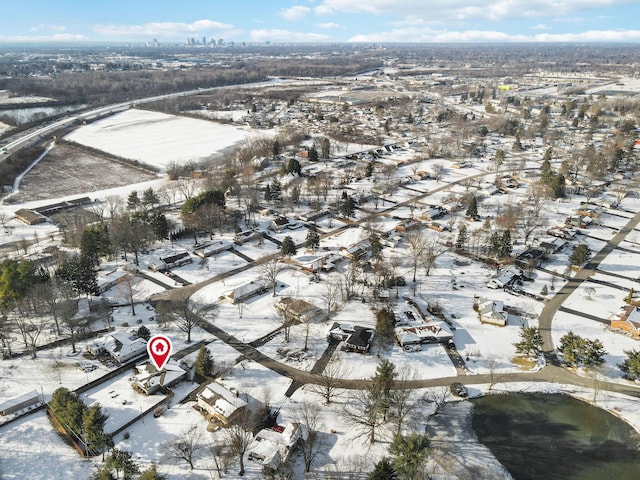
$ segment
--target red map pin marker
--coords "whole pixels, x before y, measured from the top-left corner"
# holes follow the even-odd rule
[[[155,335],[148,340],[147,349],[152,364],[160,371],[166,364],[172,352],[172,344],[168,337],[161,335]]]

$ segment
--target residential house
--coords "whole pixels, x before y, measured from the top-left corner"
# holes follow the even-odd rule
[[[237,245],[243,245],[243,244],[251,241],[258,240],[262,238],[262,233],[256,229],[252,229],[244,231],[238,232],[234,237],[234,243]]]
[[[567,241],[560,237],[557,237],[552,240],[544,240],[539,242],[538,247],[542,250],[547,254],[555,253],[565,248],[567,244]]]
[[[477,310],[481,322],[484,323],[500,326],[507,326],[507,314],[504,309],[504,303],[501,301],[496,301],[481,297],[476,297],[474,300],[474,306]]]
[[[232,301],[233,304],[241,302],[253,296],[261,294],[273,287],[273,283],[269,281],[261,279],[257,279],[240,285],[224,293],[224,297]]]
[[[120,363],[125,363],[130,360],[147,353],[147,341],[141,338],[137,338],[136,334],[130,334],[122,330],[118,330],[87,346],[88,351],[96,356],[105,354],[109,354],[115,360]]]
[[[618,330],[624,332],[632,336],[636,339],[640,339],[640,307],[636,305],[629,305],[624,307],[621,313],[611,320],[611,329]]]
[[[156,391],[170,387],[182,381],[188,373],[183,369],[173,360],[169,360],[160,372],[152,363],[148,362],[135,366],[133,380],[131,383],[134,389],[148,395],[155,393]]]
[[[15,218],[24,223],[28,225],[35,225],[47,222],[47,217],[33,210],[23,209],[18,209],[14,214]]]
[[[320,318],[323,314],[323,310],[312,304],[302,299],[296,299],[289,297],[283,297],[276,303],[275,307],[282,315],[299,322],[308,322]]]
[[[490,288],[495,289],[503,288],[509,285],[513,282],[518,278],[523,276],[523,271],[519,268],[514,267],[510,267],[501,270],[492,276],[488,282],[487,286]]]
[[[8,399],[0,404],[0,415],[4,416],[13,414],[22,410],[35,407],[41,404],[40,397],[37,391],[33,390],[33,391]]]
[[[194,254],[202,258],[206,258],[231,249],[233,245],[227,242],[220,241],[220,242],[206,244],[200,246],[193,251]]]
[[[545,251],[539,248],[528,247],[525,251],[521,253],[516,257],[515,262],[517,266],[523,269],[528,269],[534,267],[539,267],[544,260],[545,256]]]
[[[328,339],[336,339],[344,342],[342,349],[346,351],[353,351],[361,353],[367,353],[369,350],[373,340],[375,332],[375,329],[359,326],[354,326],[347,324],[340,324],[335,321],[328,333]]]
[[[165,257],[160,258],[161,261],[166,269],[170,269],[178,267],[192,262],[192,258],[188,252],[182,252],[177,254]]]
[[[279,425],[269,429],[264,429],[258,432],[255,437],[255,441],[251,448],[248,456],[249,460],[253,461],[263,466],[264,472],[272,472],[277,471],[280,466],[288,461],[295,449],[300,439],[303,438],[303,431],[306,432],[306,429],[298,423],[290,423],[283,427]]]
[[[205,387],[201,392],[197,394],[197,405],[206,415],[209,421],[219,424],[226,427],[234,421],[246,409],[248,404],[244,399],[240,398],[237,391],[228,389],[223,385],[217,382],[212,382]]]
[[[395,328],[395,335],[399,345],[403,347],[407,345],[438,343],[445,343],[454,337],[448,325],[441,321],[434,321],[429,323],[417,323],[413,325],[405,326],[400,326]]]

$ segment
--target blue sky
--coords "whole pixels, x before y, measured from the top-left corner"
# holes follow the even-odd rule
[[[61,41],[145,42],[156,38],[161,42],[183,42],[190,36],[252,42],[501,42],[640,42],[640,2],[636,0],[295,0],[126,0],[16,0],[4,3],[0,20],[0,42]]]

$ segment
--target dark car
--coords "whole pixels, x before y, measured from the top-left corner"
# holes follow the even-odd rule
[[[463,398],[465,398],[468,396],[468,392],[466,387],[462,384],[458,382],[453,382],[450,386],[451,393],[456,396]]]

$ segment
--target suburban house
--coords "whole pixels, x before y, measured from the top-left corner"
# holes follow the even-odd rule
[[[227,242],[220,241],[220,242],[206,244],[198,247],[194,249],[193,253],[198,256],[202,258],[207,258],[230,249],[232,248],[232,244]]]
[[[269,229],[279,234],[283,229],[295,229],[300,225],[296,222],[291,222],[288,218],[280,216],[276,218],[269,223]]]
[[[342,349],[346,351],[353,351],[361,353],[367,353],[369,350],[372,343],[375,332],[375,329],[358,326],[354,326],[347,324],[341,324],[337,322],[334,322],[328,333],[328,340],[332,339],[339,340],[344,342]]]
[[[509,267],[501,270],[492,276],[488,282],[487,286],[490,288],[495,289],[503,288],[509,285],[519,277],[523,276],[523,271],[519,268],[513,267]]]
[[[629,305],[624,307],[621,313],[611,320],[611,329],[618,330],[626,333],[637,339],[640,339],[640,307],[636,305]]]
[[[283,297],[275,306],[279,313],[280,313],[287,318],[295,320],[299,322],[308,322],[321,317],[324,311],[312,304],[302,299],[296,299],[289,297]]]
[[[557,237],[552,240],[544,240],[539,242],[538,247],[545,252],[545,254],[555,253],[561,250],[567,246],[567,241],[560,237]]]
[[[232,301],[233,304],[241,302],[253,296],[264,293],[274,286],[270,281],[259,279],[252,281],[240,285],[224,293],[224,297]]]
[[[548,229],[546,234],[566,240],[570,240],[574,238],[577,233],[575,229],[568,225],[562,225],[558,226],[554,226]]]
[[[364,257],[367,253],[370,248],[370,243],[368,239],[352,245],[348,247],[340,247],[338,251],[340,255],[350,260],[358,260]]]
[[[182,252],[177,254],[166,257],[159,258],[164,266],[167,269],[175,268],[192,262],[192,258],[188,252]]]
[[[136,334],[130,334],[122,330],[118,330],[87,346],[89,352],[96,356],[104,354],[110,354],[118,363],[123,363],[147,353],[147,341],[141,338],[138,338]]]
[[[539,248],[531,247],[521,253],[516,257],[515,262],[517,266],[523,269],[527,269],[533,267],[539,267],[543,262],[545,258],[545,251]]]
[[[276,426],[272,428],[260,430],[255,437],[255,441],[249,453],[248,459],[262,465],[266,472],[272,472],[277,470],[280,465],[286,463],[290,458],[303,434],[304,427],[297,423],[290,423],[285,426]]]
[[[15,218],[19,220],[28,225],[35,225],[47,222],[47,217],[33,210],[23,209],[18,209],[14,214]]]
[[[159,390],[173,386],[183,380],[188,373],[183,369],[173,360],[169,360],[160,372],[152,363],[148,362],[135,366],[135,372],[131,384],[134,389],[149,396]]]
[[[244,231],[238,232],[234,237],[234,243],[237,245],[243,245],[243,244],[254,240],[258,240],[262,238],[262,233],[256,229],[252,229]]]
[[[399,346],[434,343],[444,343],[453,338],[453,335],[448,325],[441,321],[434,321],[434,322],[418,324],[406,326],[400,326],[395,328],[395,335]]]
[[[125,271],[116,269],[109,272],[105,275],[101,275],[98,277],[97,284],[98,293],[102,294],[111,288],[115,286],[125,277],[129,274]]]
[[[504,302],[491,300],[481,297],[476,297],[474,300],[474,307],[477,311],[481,322],[484,323],[500,326],[507,326],[507,314],[504,308]]]
[[[197,394],[197,406],[206,414],[208,421],[226,426],[233,422],[247,407],[247,402],[238,396],[237,391],[230,390],[218,382],[212,382],[205,387],[203,391]]]
[[[0,415],[5,416],[13,414],[26,409],[31,409],[40,405],[41,403],[40,396],[37,391],[34,390],[29,392],[7,400],[0,404]]]

